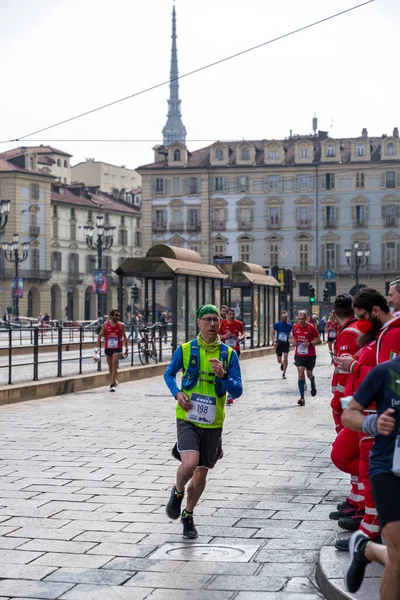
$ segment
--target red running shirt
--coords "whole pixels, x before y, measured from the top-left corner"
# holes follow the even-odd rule
[[[231,347],[236,351],[240,351],[239,335],[244,333],[244,328],[242,322],[236,319],[231,323],[227,319],[222,321],[220,325],[219,334],[223,336],[227,334],[227,337],[222,340],[225,344]]]
[[[122,348],[122,335],[119,321],[114,327],[109,320],[106,322],[105,329],[105,349],[115,349]]]
[[[311,344],[312,341],[319,338],[319,334],[315,326],[309,323],[302,327],[297,323],[293,327],[292,334],[294,338],[296,344],[295,349],[295,354],[298,356],[308,357],[316,355],[316,350],[314,345],[311,345],[305,348],[303,345],[303,342],[307,342]]]

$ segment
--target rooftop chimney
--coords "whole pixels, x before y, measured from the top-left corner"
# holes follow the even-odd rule
[[[399,131],[398,127],[395,127],[393,130],[393,137],[398,138],[399,138]]]
[[[362,136],[363,138],[367,138],[368,137],[368,133],[367,128],[363,128],[362,131]]]

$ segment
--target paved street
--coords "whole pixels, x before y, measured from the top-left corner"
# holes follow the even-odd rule
[[[195,542],[183,541],[179,522],[169,522],[164,510],[177,464],[169,455],[175,436],[174,403],[160,377],[119,386],[115,395],[103,389],[0,408],[1,448],[0,475],[0,598],[85,600],[134,599],[173,600],[316,600],[321,597],[313,580],[319,550],[330,538],[337,525],[326,516],[347,489],[347,480],[330,464],[329,455],[333,432],[329,410],[330,367],[326,347],[320,348],[316,372],[318,396],[312,400],[308,391],[305,408],[298,407],[295,368],[290,360],[288,380],[283,381],[274,356],[242,362],[245,395],[227,410],[224,443],[224,458],[209,476],[209,484],[194,517],[200,536]]]

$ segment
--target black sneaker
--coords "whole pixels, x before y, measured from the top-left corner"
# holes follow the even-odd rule
[[[194,524],[193,518],[193,514],[190,514],[185,511],[182,512],[181,521],[183,528],[183,537],[189,539],[194,539],[198,537],[197,529]]]
[[[346,500],[342,502],[337,504],[337,510],[340,511],[341,511],[349,507],[354,507],[355,505],[351,503]]]
[[[335,544],[335,548],[340,551],[349,551],[350,538],[346,538],[344,539],[340,539],[336,540]],[[373,542],[378,544],[382,544],[382,539],[379,535],[376,539],[372,540]]]
[[[317,392],[316,386],[315,385],[311,387],[311,396],[314,397],[316,396]]]
[[[300,398],[297,403],[298,403],[299,406],[304,406],[305,404],[305,400],[304,398]]]
[[[110,385],[109,391],[111,392],[115,392],[116,391],[115,386],[115,385]]]
[[[345,530],[354,532],[358,530],[359,526],[364,518],[365,512],[364,510],[357,510],[353,516],[349,517],[345,517],[339,518],[338,523],[339,527]]]
[[[350,555],[350,559],[345,572],[345,577],[344,577],[347,590],[352,593],[357,592],[361,586],[364,576],[366,566],[370,563],[365,555],[365,551],[366,543],[371,539],[362,532],[356,532],[351,536],[349,549]]]
[[[349,504],[349,505],[345,507],[341,510],[334,511],[329,514],[329,519],[334,520],[338,520],[341,518],[351,517],[355,515],[357,512],[357,507],[354,505]]]
[[[286,379],[286,376],[284,372],[282,375],[282,379]]]
[[[181,511],[181,505],[184,495],[184,491],[180,494],[176,491],[176,487],[174,486],[171,492],[170,498],[166,506],[166,513],[169,518],[175,520],[179,518]]]

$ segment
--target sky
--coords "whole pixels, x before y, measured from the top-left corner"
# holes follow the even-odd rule
[[[170,61],[172,0],[16,0],[0,0],[0,54],[1,58],[0,141],[0,152],[19,145],[50,144],[73,155],[72,165],[89,158],[134,168],[153,161],[152,147],[162,141],[161,131],[166,122],[168,85],[15,143],[9,141],[168,80]],[[364,7],[181,80],[182,117],[187,131],[187,147],[193,151],[217,140],[281,139],[291,134],[309,134],[312,129],[312,116],[317,115],[319,129],[330,132],[333,137],[356,137],[365,126],[370,136],[389,134],[399,125],[398,29],[400,24],[400,3],[396,0],[376,0]],[[359,0],[176,0],[179,68],[180,75],[241,51],[358,4]],[[151,141],[104,143],[68,141],[66,140],[122,139]]]

